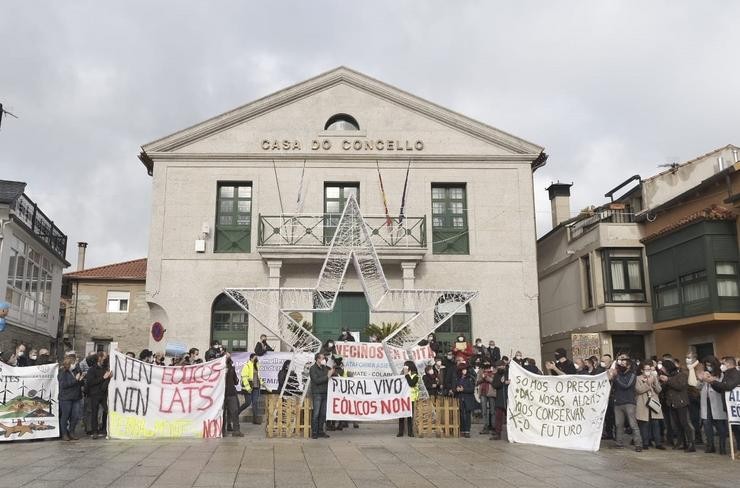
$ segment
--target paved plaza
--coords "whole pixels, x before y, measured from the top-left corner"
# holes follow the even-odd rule
[[[740,472],[740,463],[718,455],[651,450],[641,453],[604,447],[597,454],[510,444],[504,441],[489,441],[487,436],[477,435],[470,439],[423,439],[395,438],[394,424],[361,424],[360,429],[334,433],[329,440],[265,439],[263,429],[244,423],[245,437],[208,440],[146,441],[81,440],[76,442],[46,441],[4,443],[0,444],[0,487],[136,487],[287,487],[291,488],[320,487],[334,488],[355,487],[379,488],[388,487],[549,487],[690,487],[694,488],[735,486]]]

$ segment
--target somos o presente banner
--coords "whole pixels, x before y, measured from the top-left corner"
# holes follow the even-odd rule
[[[328,384],[327,413],[326,419],[331,420],[368,421],[385,420],[412,416],[412,403],[410,397],[410,388],[404,375],[379,378],[363,377],[331,377]]]
[[[110,437],[121,439],[200,437],[221,437],[226,365],[226,357],[196,365],[164,367],[142,362],[114,351],[111,356],[111,377],[108,393],[108,432]]]
[[[9,441],[59,437],[58,391],[58,364],[22,367],[13,367],[0,362],[0,431],[0,441]]]
[[[507,433],[509,441],[544,446],[598,452],[602,433],[602,428],[610,391],[610,383],[605,372],[595,376],[576,375],[550,376],[532,374],[511,361],[509,373]]]
[[[393,375],[382,344],[365,342],[347,342],[337,341],[335,345],[337,353],[343,357],[343,363],[346,370],[355,376],[374,377],[383,377]],[[415,362],[419,371],[423,372],[426,365],[434,361],[434,353],[428,345],[426,346],[418,346],[412,349],[410,355],[403,349],[391,347],[392,360],[396,362],[402,362],[410,359]]]

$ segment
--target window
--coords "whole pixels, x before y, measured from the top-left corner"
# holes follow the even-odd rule
[[[12,308],[21,313],[20,320],[28,325],[34,325],[38,319],[47,320],[49,316],[54,268],[49,259],[18,238],[12,237],[7,240],[9,251],[8,272],[6,286],[5,300],[12,305]]]
[[[437,328],[435,332],[441,351],[450,350],[459,335],[463,335],[467,340],[472,342],[472,332],[471,309],[469,304],[466,304],[465,308],[456,313]],[[435,313],[435,321],[438,321],[460,305],[453,301],[445,301],[443,297],[437,303]]]
[[[679,298],[677,282],[673,281],[665,284],[659,285],[654,288],[657,306],[659,309],[676,306],[679,304]]]
[[[717,262],[716,264],[717,286],[718,296],[723,297],[736,297],[739,295],[737,275],[737,263],[731,262]]]
[[[679,282],[681,289],[683,303],[689,303],[709,299],[709,288],[707,280],[707,274],[705,270],[687,274],[679,277]]]
[[[109,291],[107,295],[107,313],[127,313],[129,310],[129,306],[130,292]]]
[[[219,183],[218,189],[216,229],[214,252],[237,252],[249,253],[251,248],[251,223],[252,201],[252,188],[251,183]]]
[[[604,251],[605,258],[604,262],[606,279],[605,283],[607,302],[644,302],[646,298],[643,283],[642,255],[640,249],[613,249]]]
[[[586,255],[580,258],[581,268],[582,299],[583,309],[589,309],[593,308],[593,297],[591,275],[591,270],[590,255]]]
[[[211,338],[212,341],[217,340],[228,350],[233,352],[248,351],[247,339],[248,323],[248,314],[227,295],[221,294],[215,299],[212,307]]]
[[[352,194],[359,205],[359,183],[326,183],[324,191],[324,243],[328,245],[331,241],[347,201]]]
[[[329,118],[325,124],[324,130],[331,131],[355,131],[359,130],[359,125],[355,118],[348,114],[340,113],[341,114],[336,114]]]
[[[466,185],[455,185],[433,184],[432,189],[432,248],[434,254],[469,254],[469,243],[466,198]]]

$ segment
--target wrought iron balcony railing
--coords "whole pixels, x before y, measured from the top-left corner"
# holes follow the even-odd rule
[[[258,229],[258,246],[295,246],[318,247],[326,246],[330,244],[341,214],[291,215],[260,215]],[[369,230],[374,246],[380,248],[399,248],[426,249],[426,217],[406,217],[402,220],[398,217],[391,217],[390,224],[384,216],[363,217]]]
[[[62,260],[66,259],[67,236],[55,225],[53,221],[46,216],[31,199],[23,193],[14,203],[11,211],[23,224],[27,226],[36,237],[47,245]]]

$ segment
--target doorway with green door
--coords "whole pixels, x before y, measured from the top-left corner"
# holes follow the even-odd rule
[[[330,339],[335,341],[339,337],[341,330],[346,327],[351,331],[360,331],[364,340],[365,336],[364,331],[369,323],[369,307],[366,299],[363,293],[342,292],[338,295],[332,312],[313,312],[313,334],[324,342]]]

